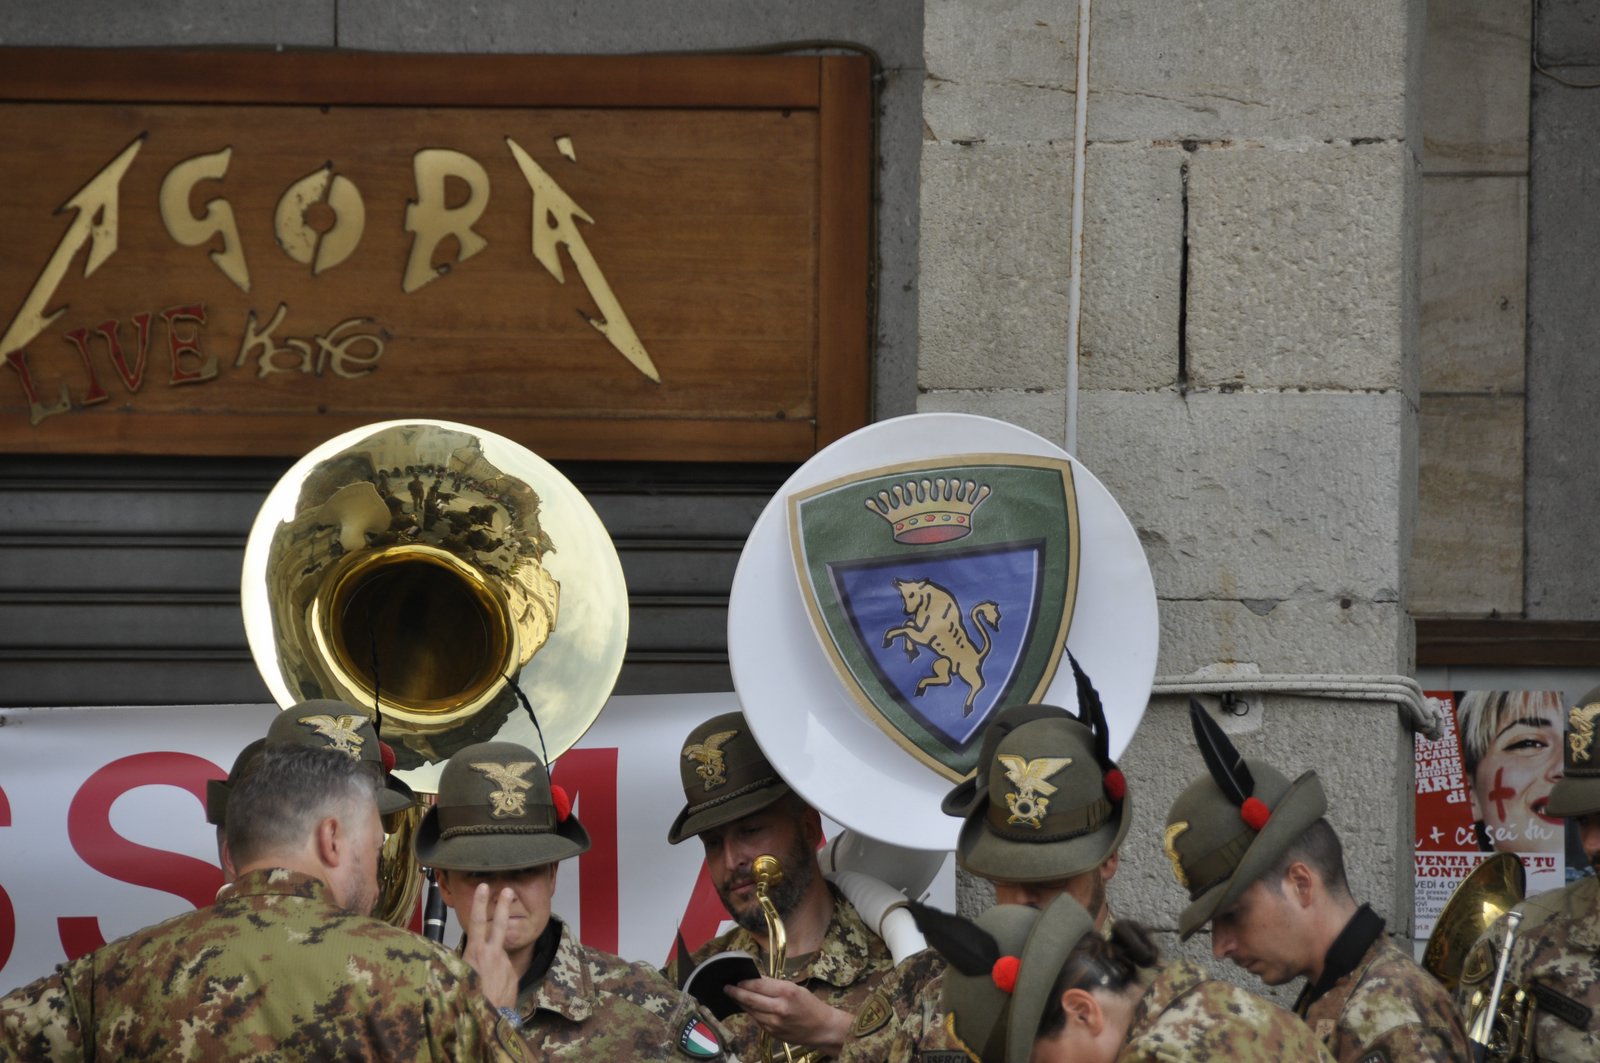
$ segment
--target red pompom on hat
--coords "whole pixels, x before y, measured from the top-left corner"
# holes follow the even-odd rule
[[[1258,832],[1263,829],[1270,819],[1271,811],[1261,800],[1255,797],[1249,797],[1240,805],[1240,814],[1243,821],[1254,830]]]
[[[551,785],[551,795],[558,822],[565,822],[571,811],[571,800],[564,788],[558,785]]]
[[[1122,801],[1126,793],[1126,780],[1124,774],[1117,768],[1113,767],[1104,774],[1103,783],[1105,792],[1112,801],[1118,802]]]
[[[393,771],[396,763],[396,756],[392,747],[387,743],[380,740],[379,747],[383,770],[386,775]]]
[[[1014,990],[1020,969],[1020,957],[1007,955],[1000,958],[994,963],[991,974],[994,984],[1005,993],[1011,994]]]

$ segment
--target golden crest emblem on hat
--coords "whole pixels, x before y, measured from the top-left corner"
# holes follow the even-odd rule
[[[526,792],[533,783],[524,776],[537,765],[531,761],[502,764],[493,762],[475,763],[471,766],[501,788],[490,791],[489,796],[493,806],[492,815],[497,818],[513,817],[525,814]]]
[[[1572,761],[1577,762],[1589,761],[1591,754],[1591,748],[1595,737],[1596,717],[1600,715],[1600,701],[1587,705],[1573,708],[1569,714],[1569,726],[1568,741]]]
[[[1057,788],[1044,780],[1072,763],[1072,758],[1058,758],[1042,757],[1031,760],[1012,754],[999,754],[997,760],[1006,767],[1006,777],[1019,789],[1015,792],[1006,794],[1005,799],[1011,814],[1007,820],[1007,824],[1018,824],[1042,830],[1042,819],[1047,813],[1049,803],[1046,795],[1056,792]]]
[[[707,736],[704,741],[686,746],[682,752],[683,759],[696,761],[696,773],[705,780],[704,788],[708,791],[727,782],[725,774],[725,760],[721,747],[738,734],[737,730],[728,730]]]
[[[1182,864],[1181,858],[1175,847],[1176,839],[1191,827],[1188,821],[1178,821],[1168,825],[1164,833],[1163,845],[1165,853],[1171,863],[1176,881],[1181,888],[1189,889],[1189,882]]]
[[[328,715],[305,716],[298,722],[313,729],[320,735],[328,739],[333,749],[358,759],[365,739],[357,732],[361,724],[366,722],[366,717],[354,713],[335,717]]]

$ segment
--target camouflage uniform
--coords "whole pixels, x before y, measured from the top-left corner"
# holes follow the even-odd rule
[[[788,980],[803,986],[829,1006],[854,1014],[894,965],[882,939],[867,928],[851,904],[830,887],[835,907],[819,951],[808,956],[791,957],[786,974]],[[672,983],[680,985],[689,970],[718,952],[740,949],[760,958],[764,942],[742,927],[738,927],[704,945],[691,956],[686,970],[679,956],[665,972]],[[744,1059],[756,1059],[761,1029],[742,1012],[722,1020],[730,1036],[729,1048]]]
[[[1295,1009],[1341,1063],[1432,1063],[1450,1060],[1465,1062],[1470,1058],[1460,1015],[1443,987],[1380,931],[1356,965],[1313,1002],[1305,1003],[1306,993]]]
[[[703,1032],[726,1045],[727,1037],[714,1019],[647,964],[630,962],[582,944],[559,919],[551,918],[560,928],[560,941],[548,970],[536,983],[520,992],[515,1006],[523,1021],[522,1034],[541,1055],[564,1059],[627,1060],[665,1060],[681,1055],[693,1058],[718,1058],[714,1052],[693,1047],[707,1044]]]
[[[956,1040],[949,1035],[944,1024],[945,1015],[940,1000],[946,961],[932,948],[913,954],[887,974],[857,1012],[839,1059],[839,1063],[915,1063],[967,1059]]]
[[[410,932],[337,908],[326,885],[307,875],[276,868],[245,874],[214,906],[178,916],[63,965],[53,975],[19,989],[0,1001],[0,1057],[39,1060],[94,1058],[144,1060],[319,1060],[335,1058],[528,1060],[522,1040],[481,995],[475,974],[456,957]]]
[[[1535,1044],[1538,1059],[1559,1062],[1600,1060],[1600,879],[1585,877],[1559,890],[1533,897],[1517,907],[1524,913],[1506,970],[1505,991],[1514,992],[1518,986],[1530,989],[1536,1001]],[[1503,923],[1498,923],[1475,944],[1464,963],[1458,997],[1464,1007],[1474,990],[1490,991],[1503,937]]]
[[[1191,1061],[1195,1063],[1271,1063],[1332,1062],[1332,1057],[1305,1024],[1289,1012],[1231,983],[1207,979],[1197,965],[1178,959],[1161,971],[1138,1003],[1117,1063],[1142,1063],[1146,1061]]]

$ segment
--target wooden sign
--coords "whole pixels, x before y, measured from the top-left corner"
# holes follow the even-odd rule
[[[0,452],[297,455],[346,428],[397,416],[459,420],[502,433],[553,459],[797,461],[868,420],[870,96],[865,60],[827,57],[569,57],[140,52],[0,49],[0,383]]]

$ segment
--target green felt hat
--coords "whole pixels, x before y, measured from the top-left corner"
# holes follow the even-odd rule
[[[1174,803],[1167,818],[1164,846],[1178,883],[1189,891],[1191,902],[1179,916],[1180,937],[1185,940],[1236,899],[1289,849],[1327,810],[1326,794],[1315,772],[1309,770],[1292,782],[1264,761],[1242,758],[1222,731],[1199,704],[1191,700],[1191,721],[1210,772],[1187,787]]]
[[[1132,818],[1131,800],[1123,774],[1105,755],[1095,728],[1059,707],[1023,704],[1002,710],[985,730],[977,773],[947,794],[942,806],[947,814],[964,816],[955,852],[960,867],[994,882],[1042,882],[1077,875],[1098,867],[1122,845]]]
[[[680,753],[679,767],[686,803],[669,829],[668,842],[675,845],[706,830],[721,826],[768,807],[792,791],[760,749],[742,713],[734,712],[713,717],[691,731]]]
[[[929,942],[948,960],[942,983],[941,1007],[951,1017],[955,1035],[971,1055],[985,1063],[1025,1063],[1030,1057],[1038,1028],[1065,962],[1084,937],[1095,932],[1093,917],[1068,894],[1061,894],[1042,911],[1027,906],[999,905],[988,909],[974,923],[955,917],[913,905],[913,913]]]
[[[1600,720],[1600,687],[1596,687],[1583,696],[1569,712],[1564,759],[1564,775],[1553,787],[1545,810],[1550,814],[1565,817],[1577,817],[1600,811],[1600,742],[1596,741],[1597,724]]]
[[[391,775],[392,755],[387,759],[370,717],[362,710],[346,702],[329,699],[317,699],[296,704],[281,711],[270,724],[265,740],[267,744],[291,744],[337,750],[373,767],[378,772],[383,784],[376,796],[379,812],[385,815],[405,810],[415,803],[415,795],[405,783]]]
[[[545,766],[533,751],[516,743],[494,741],[467,746],[452,756],[441,773],[437,803],[423,817],[412,845],[420,864],[437,869],[472,871],[514,871],[555,862],[587,851],[591,844],[587,832],[570,809],[570,800],[561,788],[552,786]]]
[[[221,780],[207,780],[205,803],[207,822],[218,827],[224,826],[228,801],[233,787],[237,784],[239,777],[265,746],[266,738],[254,740],[243,748],[236,758],[226,778]]]

